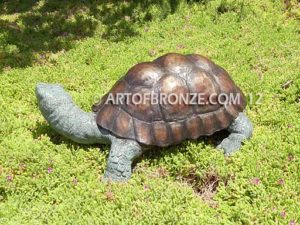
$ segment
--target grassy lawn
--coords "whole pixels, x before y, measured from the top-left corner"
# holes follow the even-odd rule
[[[200,224],[300,224],[300,45],[299,6],[296,1],[278,1],[206,0],[182,2],[178,0],[134,1],[48,1],[21,1],[13,0],[0,2],[0,205],[0,224]],[[61,83],[73,97],[75,102],[86,111],[132,66],[138,62],[151,60],[167,52],[194,53],[206,55],[227,70],[253,103],[247,105],[247,112],[255,127],[253,138],[244,144],[241,151],[227,158],[212,145],[213,138],[205,138],[194,141],[187,141],[178,146],[162,149],[154,148],[141,158],[134,169],[133,177],[128,183],[116,184],[104,184],[101,180],[106,164],[109,146],[81,145],[72,142],[54,132],[45,121],[38,109],[34,91],[35,85],[39,82]],[[259,104],[255,104],[259,93],[262,97]]]

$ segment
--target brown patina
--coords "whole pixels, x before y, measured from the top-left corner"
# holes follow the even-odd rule
[[[131,68],[112,88],[98,103],[93,106],[93,111],[97,113],[96,121],[98,125],[108,130],[115,135],[122,138],[132,139],[146,145],[165,146],[177,144],[186,139],[196,139],[200,136],[205,135],[210,135],[220,130],[227,128],[230,124],[238,115],[238,113],[243,111],[246,105],[245,97],[240,89],[235,84],[226,71],[207,58],[198,54],[184,55],[174,53],[170,53],[156,59],[152,62],[148,62],[140,63]],[[213,94],[239,94],[239,100],[237,104],[207,104],[203,105],[179,104],[150,104],[150,102],[140,105],[130,104],[122,104],[118,105],[106,104],[106,100],[109,93],[117,94],[118,93],[141,93],[172,94],[201,93],[207,98]]]

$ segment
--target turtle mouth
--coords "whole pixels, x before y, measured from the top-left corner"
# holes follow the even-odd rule
[[[40,83],[38,84],[37,84],[35,92],[36,94],[36,96],[40,102],[42,100],[45,98],[45,88],[46,84]]]

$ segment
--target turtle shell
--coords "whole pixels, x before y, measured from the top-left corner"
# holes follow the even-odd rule
[[[173,53],[169,53],[158,58],[151,62],[146,62],[140,63],[132,67],[112,88],[97,104],[93,105],[93,111],[96,112],[96,121],[99,126],[106,129],[118,137],[135,140],[145,145],[164,146],[176,144],[186,139],[195,139],[203,135],[210,135],[229,126],[232,121],[238,116],[238,113],[243,111],[246,105],[245,97],[241,90],[235,85],[233,81],[225,70],[207,58],[196,54],[184,55]],[[233,96],[234,101],[221,102],[219,98],[221,95]],[[113,97],[124,96],[123,101],[118,102]],[[179,102],[179,96],[189,96],[183,99]],[[214,96],[213,104],[209,101],[211,96]],[[142,99],[132,99],[137,96]],[[162,100],[162,96],[165,96],[165,101]],[[150,96],[154,99],[149,98],[144,96]],[[158,96],[156,99],[152,96]]]

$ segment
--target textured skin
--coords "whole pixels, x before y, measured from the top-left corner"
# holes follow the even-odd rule
[[[127,139],[120,139],[115,137],[111,141],[111,147],[108,159],[107,166],[104,176],[104,179],[108,181],[122,181],[127,180],[131,177],[132,169],[132,164],[135,159],[142,155],[142,154],[144,150],[136,141]]]
[[[213,94],[239,94],[239,104],[230,104],[226,105],[218,104],[195,105],[181,104],[150,104],[150,100],[145,104],[105,104],[107,98],[106,94],[98,104],[94,105],[93,111],[98,114],[96,118],[98,125],[108,130],[118,137],[135,140],[142,144],[156,146],[166,146],[179,143],[186,139],[196,139],[200,136],[205,135],[210,135],[229,126],[232,121],[243,111],[246,105],[245,97],[241,91],[234,83],[226,71],[203,56],[197,55],[185,55],[170,53],[160,57],[152,62],[139,63],[130,69],[125,76],[118,81],[109,92],[115,95],[119,93],[152,93],[169,95],[170,94],[184,95],[190,93],[201,93],[207,98]]]
[[[239,115],[231,124],[227,129],[230,133],[228,137],[223,140],[222,141],[217,147],[217,148],[225,150],[224,151],[225,155],[230,155],[241,148],[241,145],[243,141],[251,138],[252,136],[253,130],[253,126],[251,122],[245,114],[246,113],[239,113]]]
[[[98,128],[98,126],[95,120],[95,113],[87,113],[78,108],[73,102],[70,95],[66,93],[61,85],[57,84],[47,84],[41,83],[36,86],[36,94],[39,105],[40,110],[42,114],[47,121],[57,132],[78,143],[86,144],[101,143],[108,143],[107,131]]]

